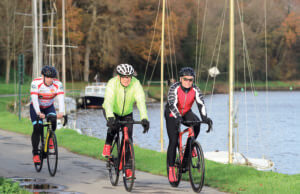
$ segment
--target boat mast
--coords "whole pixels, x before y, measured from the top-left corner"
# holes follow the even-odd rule
[[[230,0],[230,33],[229,31],[230,36],[230,40],[229,47],[230,45],[229,52],[230,50],[229,57],[229,143],[228,147],[229,147],[228,155],[229,159],[229,163],[232,163],[233,161],[232,157],[233,143],[232,136],[233,138],[233,119],[234,115],[233,108],[233,103],[234,83],[234,0]]]
[[[165,14],[165,0],[163,0],[162,15],[162,25],[161,42],[161,104],[160,108],[161,116],[160,120],[161,120],[160,124],[161,136],[161,152],[163,152],[163,95],[164,87],[163,89],[164,77],[164,44],[164,32]]]
[[[64,90],[66,93],[66,75],[65,54],[65,0],[62,0],[62,78]]]
[[[32,0],[32,12],[33,34],[33,62],[32,75],[32,79],[33,79],[37,78],[39,74],[38,63],[39,63],[38,56],[38,39],[37,22],[37,0]]]
[[[50,27],[50,45],[54,45],[54,35],[53,31],[54,21],[54,4],[55,3],[51,2],[51,12]],[[54,66],[55,66],[54,61],[54,48],[51,46],[49,49],[49,65]]]
[[[39,49],[38,49],[39,51],[38,56],[39,54],[38,61],[38,74],[42,68],[43,64],[43,0],[39,0]]]

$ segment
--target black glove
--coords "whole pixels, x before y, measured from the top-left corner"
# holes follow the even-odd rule
[[[143,119],[142,121],[142,125],[144,128],[144,129],[143,133],[147,133],[149,130],[150,124],[148,120],[147,119]]]
[[[205,117],[203,120],[203,122],[207,123],[208,125],[208,130],[206,132],[208,133],[213,130],[213,122],[209,117]]]
[[[116,124],[115,119],[114,117],[109,117],[107,120],[108,134],[109,132],[110,134],[115,127],[115,122]]]
[[[183,121],[183,118],[181,116],[177,116],[177,118],[175,118],[176,125],[178,128]]]

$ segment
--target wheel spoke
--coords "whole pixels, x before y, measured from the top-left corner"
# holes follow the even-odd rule
[[[130,140],[128,141],[130,142],[126,142],[125,145],[125,164],[123,167],[123,178],[125,189],[130,192],[132,189],[134,183],[135,177],[135,165],[134,150],[133,146]]]
[[[204,184],[205,168],[204,158],[202,149],[199,143],[195,141],[192,144],[190,151],[191,151],[190,157],[189,168],[189,172],[190,180],[192,187],[195,192],[200,192]],[[194,155],[193,156],[192,151],[196,151],[196,155]]]
[[[57,168],[58,156],[57,140],[55,135],[54,132],[50,135],[50,136],[53,142],[53,148],[50,148],[50,138],[49,138],[47,143],[48,149],[47,157],[48,169],[51,176],[55,176]]]
[[[108,169],[109,173],[110,180],[112,185],[115,186],[118,184],[119,175],[118,164],[119,145],[119,140],[117,136],[116,136],[114,140],[110,151],[111,153],[111,157],[108,159],[107,164]]]

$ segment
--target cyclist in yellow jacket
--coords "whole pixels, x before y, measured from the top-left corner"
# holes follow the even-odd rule
[[[128,64],[121,64],[117,66],[116,71],[118,75],[109,80],[105,92],[105,96],[103,106],[108,128],[106,140],[103,150],[102,156],[106,157],[110,156],[110,150],[113,138],[118,131],[120,127],[116,125],[116,120],[124,121],[133,120],[133,106],[136,101],[136,103],[140,113],[140,118],[142,122],[144,129],[144,133],[148,132],[149,128],[149,124],[145,100],[145,95],[142,86],[139,81],[133,76],[134,72],[134,68]],[[129,136],[132,142],[132,132],[133,124],[127,124]]]

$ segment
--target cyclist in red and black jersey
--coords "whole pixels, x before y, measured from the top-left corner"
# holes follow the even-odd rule
[[[176,147],[178,143],[179,130],[178,129],[180,123],[185,120],[190,121],[200,121],[197,115],[193,113],[191,109],[194,101],[196,101],[202,120],[212,126],[212,120],[207,117],[206,109],[204,104],[203,97],[199,88],[194,84],[193,84],[195,76],[194,70],[189,67],[185,67],[180,70],[179,74],[180,78],[180,82],[177,82],[172,85],[171,86],[168,93],[168,101],[165,108],[165,115],[167,131],[169,138],[169,144],[167,154],[169,165],[169,182],[176,182],[175,170],[174,166],[176,154]],[[197,138],[200,131],[200,123],[194,127],[195,138]],[[197,156],[193,149],[192,155]]]

